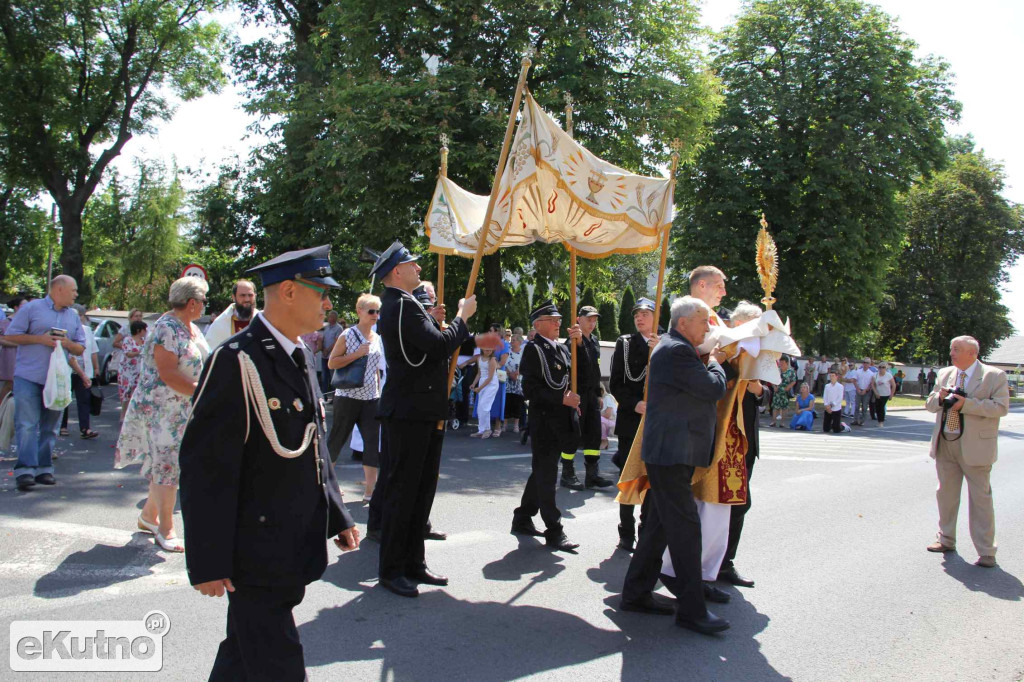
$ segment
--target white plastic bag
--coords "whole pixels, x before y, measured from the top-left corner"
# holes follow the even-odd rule
[[[43,391],[44,406],[48,409],[60,412],[70,405],[72,399],[71,392],[71,376],[72,372],[61,343],[58,342],[51,355],[46,381]]]

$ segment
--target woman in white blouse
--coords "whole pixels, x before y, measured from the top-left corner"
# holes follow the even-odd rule
[[[362,387],[336,390],[333,405],[333,421],[328,440],[328,448],[332,462],[336,462],[341,451],[357,423],[364,440],[362,461],[365,479],[364,502],[368,502],[375,486],[379,463],[379,430],[376,418],[377,405],[381,394],[380,376],[382,364],[382,348],[379,336],[372,330],[378,319],[381,303],[380,298],[370,294],[362,294],[357,301],[358,324],[343,331],[330,352],[328,367],[331,371],[345,367],[363,357],[367,358]]]
[[[886,414],[885,410],[886,404],[895,391],[895,380],[889,371],[889,367],[887,363],[883,362],[878,365],[878,371],[873,380],[872,384],[872,388],[875,398],[875,409],[879,427],[884,427]]]

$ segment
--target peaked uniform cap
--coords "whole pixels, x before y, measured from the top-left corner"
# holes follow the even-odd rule
[[[427,307],[430,307],[434,305],[434,301],[424,285],[421,285],[413,290],[412,294],[419,302],[421,304]]]
[[[655,309],[655,305],[654,301],[646,297],[642,297],[637,300],[631,312],[634,313],[640,310],[647,310],[653,312]]]
[[[413,255],[400,241],[394,241],[392,245],[379,256],[371,269],[370,273],[371,277],[380,280],[387,276],[397,265],[418,260],[418,256]]]
[[[578,317],[601,316],[597,309],[593,306],[582,306],[578,312]]]
[[[330,244],[316,247],[284,253],[262,264],[249,269],[246,273],[254,273],[259,276],[264,287],[285,281],[302,279],[334,288],[342,288],[331,276],[333,271],[329,260]]]
[[[555,304],[552,300],[548,299],[539,304],[530,314],[530,319],[531,323],[544,316],[562,317]]]

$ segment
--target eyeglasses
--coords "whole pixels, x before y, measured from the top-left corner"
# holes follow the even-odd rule
[[[368,310],[365,312],[369,315],[377,315],[381,312],[377,309],[370,309],[372,310]]]
[[[297,279],[296,282],[301,285],[312,290],[319,292],[321,296],[321,300],[327,300],[330,295],[330,287],[320,287],[310,283]]]

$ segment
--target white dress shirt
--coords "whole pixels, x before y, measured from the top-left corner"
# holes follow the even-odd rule
[[[832,384],[831,382],[825,385],[823,393],[823,402],[832,412],[841,411],[845,392],[843,384],[837,382]]]

